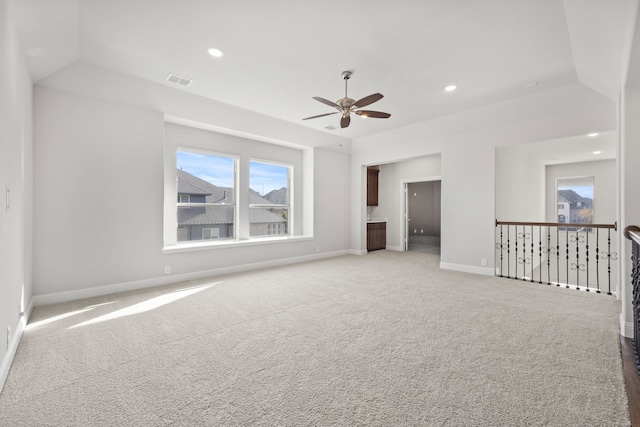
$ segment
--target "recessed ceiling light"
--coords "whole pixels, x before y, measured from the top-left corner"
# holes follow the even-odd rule
[[[593,151],[593,154],[596,155],[602,154],[602,151]]]
[[[221,50],[214,48],[209,48],[207,51],[212,57],[219,58],[223,56],[224,54]]]
[[[590,133],[586,136],[591,137],[595,137],[599,135],[599,133],[595,132],[594,133]]]
[[[457,88],[457,86],[455,85],[449,85],[445,87],[444,90],[448,92],[452,92],[456,90]]]

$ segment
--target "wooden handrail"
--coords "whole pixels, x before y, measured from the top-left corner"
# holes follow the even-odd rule
[[[640,227],[633,225],[631,225],[624,228],[624,236],[628,239],[640,244]]]
[[[595,224],[573,223],[562,223],[540,222],[523,222],[501,221],[496,220],[496,225],[522,225],[531,226],[568,227],[600,228],[609,229],[613,229],[617,231],[617,222],[614,222],[614,224]],[[640,228],[637,229],[640,231]]]

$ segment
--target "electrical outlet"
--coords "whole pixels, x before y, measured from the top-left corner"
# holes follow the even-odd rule
[[[481,261],[482,266],[487,266],[487,260],[486,258],[482,258]]]
[[[11,328],[9,327],[7,327],[7,350],[10,346],[11,338]]]
[[[170,274],[171,272],[171,266],[165,266],[164,269],[164,273],[166,274]]]

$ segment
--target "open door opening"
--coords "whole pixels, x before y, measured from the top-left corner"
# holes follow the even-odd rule
[[[405,250],[408,251],[435,254],[440,254],[441,218],[441,180],[433,180],[435,181],[411,182],[405,184],[405,217],[406,221],[405,228]]]

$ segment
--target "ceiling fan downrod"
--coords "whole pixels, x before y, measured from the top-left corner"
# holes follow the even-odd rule
[[[345,98],[348,98],[347,93],[347,85],[348,81],[352,74],[352,72],[350,71],[344,71],[341,73],[341,77],[345,80]]]

